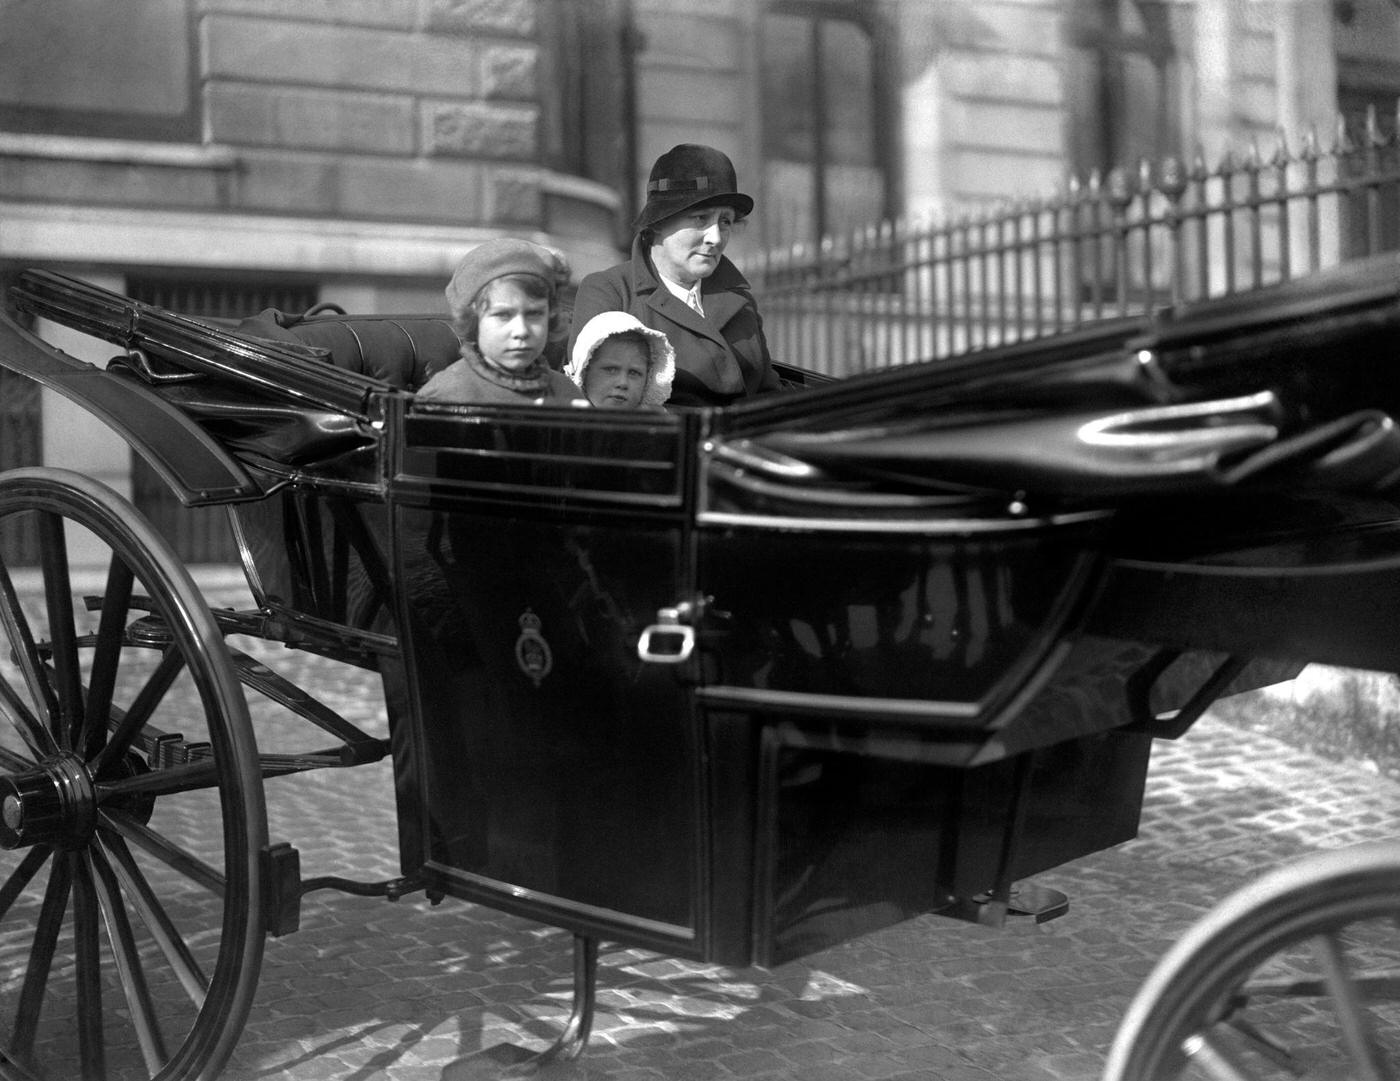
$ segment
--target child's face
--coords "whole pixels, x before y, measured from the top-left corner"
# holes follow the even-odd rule
[[[485,359],[508,371],[521,371],[529,368],[541,354],[547,342],[549,310],[547,298],[532,298],[517,283],[506,280],[497,280],[486,284],[479,320],[477,339],[478,349]]]
[[[627,339],[607,339],[598,346],[586,370],[583,391],[594,406],[606,409],[635,409],[641,405],[649,370],[649,350],[643,343]]]

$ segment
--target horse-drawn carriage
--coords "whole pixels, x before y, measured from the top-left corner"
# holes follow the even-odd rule
[[[325,886],[395,898],[417,890],[481,903],[573,932],[575,1011],[549,1057],[575,1055],[589,1036],[598,939],[729,965],[776,964],[919,913],[998,923],[1011,911],[1051,919],[1065,900],[1026,878],[1135,836],[1152,739],[1179,737],[1217,697],[1292,676],[1307,660],[1399,671],[1400,518],[1392,493],[1399,472],[1400,261],[1388,256],[1256,293],[932,363],[831,381],[787,369],[794,390],[732,407],[653,414],[415,403],[411,390],[457,354],[445,319],[263,313],[230,330],[173,315],[55,273],[26,272],[11,292],[17,309],[114,343],[122,352],[100,369],[62,354],[10,319],[0,323],[0,363],[72,399],[123,435],[188,506],[228,506],[255,607],[211,610],[168,546],[126,501],[81,475],[40,467],[0,474],[0,530],[37,529],[39,568],[0,567],[0,936],[1,1078],[214,1077],[229,1057],[253,1000],[265,938],[295,931],[302,893]],[[402,877],[383,883],[301,877],[296,848],[267,835],[264,780],[392,756]],[[367,733],[235,644],[247,635],[378,672],[384,685],[388,735]],[[249,722],[249,691],[279,704],[294,735],[260,750]]]

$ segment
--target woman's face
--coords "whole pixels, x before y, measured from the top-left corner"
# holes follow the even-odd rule
[[[651,255],[658,273],[688,287],[713,273],[728,242],[737,217],[736,211],[731,206],[713,205],[689,210],[664,220],[654,227]]]
[[[485,359],[508,371],[522,371],[531,367],[544,350],[548,337],[549,305],[547,299],[530,297],[516,282],[499,279],[488,283],[479,302],[480,308],[477,338],[478,350]]]

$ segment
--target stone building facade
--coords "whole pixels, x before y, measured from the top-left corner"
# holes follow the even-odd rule
[[[1391,101],[1400,90],[1400,11],[1391,0],[130,0],[98,6],[84,0],[0,1],[0,276],[29,265],[55,268],[174,307],[218,309],[331,300],[352,311],[438,311],[451,266],[474,244],[498,234],[527,236],[566,251],[579,274],[616,260],[628,241],[650,161],[678,141],[708,142],[729,152],[758,209],[731,251],[741,266],[763,249],[888,216],[958,213],[1056,189],[1071,174],[1200,147],[1208,154],[1312,126],[1330,132],[1336,112]],[[130,491],[133,474],[123,450],[88,432],[91,421],[46,398],[39,407],[42,447],[20,454],[87,469]],[[17,451],[0,444],[0,465],[13,464]],[[59,337],[81,355],[93,345]]]

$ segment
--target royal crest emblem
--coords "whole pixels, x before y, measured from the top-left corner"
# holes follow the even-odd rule
[[[521,671],[538,687],[551,670],[553,665],[552,652],[548,643],[540,632],[542,622],[532,609],[527,608],[518,621],[521,633],[515,644],[515,655]]]

